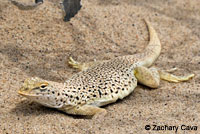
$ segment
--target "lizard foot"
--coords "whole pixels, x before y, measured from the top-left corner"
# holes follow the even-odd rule
[[[73,68],[80,69],[81,68],[81,64],[73,59],[74,58],[70,57],[69,58],[68,64]]]
[[[104,109],[102,109],[102,111],[95,114],[92,118],[92,120],[101,120],[99,121],[104,120],[105,116],[107,115],[107,111]]]
[[[160,78],[167,81],[172,82],[179,83],[177,82],[187,81],[195,76],[195,74],[190,74],[186,76],[178,76],[171,74],[168,73],[163,71],[159,71],[160,75]]]

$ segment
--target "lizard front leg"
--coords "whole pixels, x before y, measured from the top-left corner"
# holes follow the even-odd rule
[[[94,119],[100,118],[99,119],[104,117],[107,113],[107,111],[105,109],[90,105],[80,105],[73,107],[69,109],[70,108],[65,108],[59,109],[69,114],[78,115],[93,116],[93,120]]]

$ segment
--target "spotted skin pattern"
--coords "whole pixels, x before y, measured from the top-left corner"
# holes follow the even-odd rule
[[[176,76],[168,73],[168,72],[160,70],[154,67],[151,67],[152,65],[159,55],[161,50],[161,46],[160,41],[155,31],[149,22],[145,21],[148,27],[150,35],[150,41],[144,52],[139,54],[123,56],[108,60],[104,61],[100,61],[84,63],[80,63],[74,60],[70,56],[69,63],[73,68],[81,69],[81,71],[74,75],[63,83],[59,83],[50,81],[46,81],[39,78],[31,78],[26,80],[21,88],[18,92],[21,95],[31,100],[41,104],[48,107],[56,108],[65,112],[69,114],[95,116],[94,118],[105,116],[106,110],[100,107],[112,103],[119,99],[122,99],[131,93],[136,87],[138,82],[145,85],[156,89],[159,85],[160,79],[163,79],[171,82],[175,82],[186,81],[195,76],[191,74],[187,76]]]
[[[77,96],[71,100],[75,103],[73,104],[83,104],[87,102],[93,103],[97,106],[101,106],[105,104],[108,99],[112,99],[111,100],[115,98],[117,100],[118,98],[122,99],[126,96],[134,89],[135,85],[137,85],[137,80],[134,75],[133,70],[131,66],[133,65],[128,62],[128,61],[121,59],[120,63],[118,58],[112,60],[104,62],[101,63],[96,66],[92,67],[89,69],[76,74],[70,79],[66,81],[65,85],[68,90],[65,91],[69,94],[72,94],[72,96]],[[95,102],[95,101],[98,97],[99,101],[100,102]]]

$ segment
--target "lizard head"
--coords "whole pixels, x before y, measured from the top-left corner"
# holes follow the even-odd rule
[[[57,100],[59,100],[58,96],[56,96],[59,92],[59,90],[55,87],[57,87],[55,83],[51,82],[48,82],[36,77],[32,78],[30,78],[25,80],[23,85],[22,86],[18,91],[19,94],[33,101],[49,107],[55,108],[59,108],[63,105]]]

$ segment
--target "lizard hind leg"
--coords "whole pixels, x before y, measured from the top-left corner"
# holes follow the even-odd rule
[[[165,71],[159,70],[153,67],[149,69],[145,67],[142,66],[140,67],[135,68],[134,73],[136,77],[140,83],[152,88],[157,88],[159,86],[160,80],[160,79],[165,80],[171,82],[175,82],[175,83],[189,80],[190,79],[195,76],[193,75],[195,74],[191,74],[186,76],[178,76],[168,73],[169,72],[173,72],[178,69],[176,68],[175,68]]]
[[[136,67],[134,71],[134,73],[138,81],[142,84],[152,88],[157,88],[159,86],[160,82],[160,77],[158,72],[156,68],[153,67],[149,69],[145,67],[141,66],[142,67]]]

